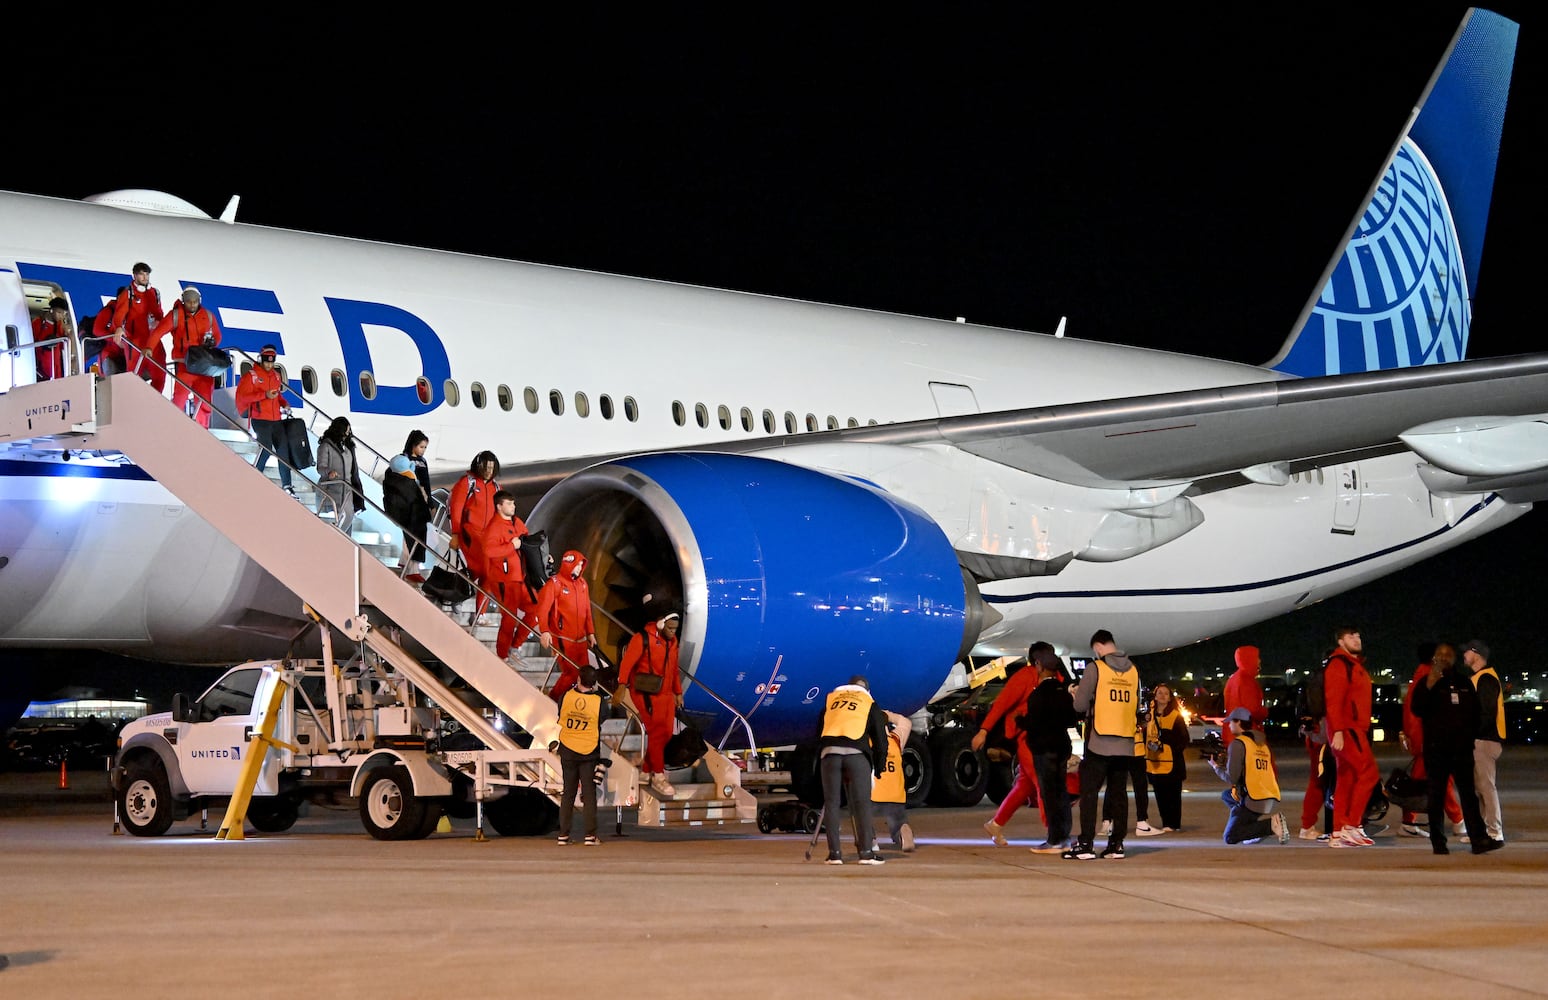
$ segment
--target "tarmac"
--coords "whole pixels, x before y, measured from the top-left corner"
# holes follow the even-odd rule
[[[367,837],[353,808],[313,809],[289,832],[216,843],[221,813],[176,824],[162,839],[114,836],[104,775],[73,773],[65,791],[54,774],[0,774],[0,956],[0,998],[163,998],[195,991],[233,997],[674,997],[838,998],[1173,997],[1182,996],[1476,998],[1548,995],[1548,749],[1509,746],[1500,768],[1507,847],[1480,857],[1454,841],[1450,856],[1433,856],[1427,840],[1399,835],[1397,809],[1373,848],[1335,851],[1309,840],[1226,847],[1221,785],[1202,763],[1190,762],[1182,833],[1126,839],[1126,860],[1078,862],[1028,852],[1044,833],[1033,809],[1020,811],[1006,828],[1013,845],[996,849],[981,830],[993,806],[911,811],[919,849],[874,868],[857,866],[847,821],[844,867],[826,866],[822,843],[803,861],[810,835],[733,830],[614,830],[614,815],[605,816],[601,847],[557,846],[551,837],[473,840],[471,820],[419,842],[383,843]],[[1306,761],[1287,749],[1278,756],[1287,817],[1297,826]],[[1403,760],[1383,754],[1382,775]]]

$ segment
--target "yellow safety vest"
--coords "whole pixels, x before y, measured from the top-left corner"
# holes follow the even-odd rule
[[[560,742],[573,752],[587,756],[596,751],[599,743],[600,711],[601,697],[595,693],[583,693],[573,688],[565,693],[560,709]]]
[[[1171,731],[1179,712],[1174,708],[1169,712],[1157,720],[1152,712],[1152,718],[1147,722],[1145,737],[1147,743],[1160,742],[1160,750],[1146,749],[1146,769],[1149,774],[1164,775],[1172,773],[1174,767],[1173,748],[1162,739],[1162,733]]]
[[[1486,674],[1494,678],[1496,683],[1499,687],[1499,696],[1496,703],[1496,727],[1499,738],[1503,741],[1506,735],[1505,713],[1503,708],[1505,697],[1502,684],[1494,668],[1487,666],[1472,674],[1472,683],[1477,691],[1479,676]]]
[[[1270,751],[1266,745],[1261,745],[1246,732],[1240,740],[1246,750],[1243,777],[1248,796],[1256,800],[1278,800],[1281,796],[1274,771]]]
[[[864,739],[867,729],[867,723],[873,700],[869,693],[856,685],[846,685],[836,689],[829,695],[824,717],[822,736],[858,740]]]
[[[1139,693],[1139,678],[1137,668],[1120,674],[1099,658],[1093,665],[1099,671],[1093,704],[1093,717],[1095,733],[1106,736],[1134,736],[1137,731],[1137,713]]]
[[[887,755],[885,769],[881,777],[874,782],[871,795],[872,802],[904,803],[906,799],[901,745],[895,732],[889,732]]]

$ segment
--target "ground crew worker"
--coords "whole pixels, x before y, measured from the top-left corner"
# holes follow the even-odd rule
[[[1103,628],[1092,635],[1091,645],[1095,658],[1083,674],[1073,698],[1075,709],[1087,716],[1085,751],[1080,768],[1080,830],[1077,842],[1061,856],[1067,860],[1094,860],[1097,856],[1094,850],[1098,794],[1105,783],[1112,806],[1111,831],[1102,858],[1121,860],[1125,857],[1123,842],[1128,820],[1127,784],[1133,765],[1140,693],[1139,670],[1117,646],[1111,632]]]
[[[35,317],[32,322],[33,344],[69,336],[69,309],[67,301],[61,297],[53,297],[50,302],[50,313],[46,316]],[[66,368],[67,358],[64,343],[56,343],[35,348],[36,380],[41,381],[64,377],[69,374]]]
[[[1222,799],[1230,808],[1230,815],[1222,838],[1227,844],[1256,843],[1264,837],[1273,835],[1282,845],[1290,840],[1288,824],[1278,809],[1280,793],[1266,736],[1261,730],[1249,728],[1252,722],[1251,709],[1239,705],[1227,714],[1226,723],[1234,738],[1226,751],[1227,758],[1223,766],[1215,757],[1208,758],[1212,769],[1231,786],[1222,793]]]
[[[250,427],[261,447],[255,466],[260,473],[264,470],[271,454],[281,455],[283,450],[281,441],[282,421],[288,417],[291,407],[285,395],[287,388],[276,369],[277,349],[273,344],[266,344],[260,349],[259,363],[241,377],[234,395],[238,414],[248,418]],[[288,451],[279,462],[279,477],[281,488],[294,497]]]
[[[175,366],[174,374],[177,380],[172,397],[174,405],[188,410],[192,396],[191,416],[203,427],[208,428],[212,412],[211,401],[215,386],[215,376],[193,374],[186,370],[185,362],[189,348],[196,345],[218,346],[222,338],[220,326],[213,312],[202,307],[199,288],[191,286],[184,290],[179,301],[150,334],[151,340],[158,344],[167,333],[172,335],[171,361]]]
[[[880,865],[884,860],[874,852],[871,788],[872,775],[881,777],[886,764],[887,731],[885,717],[870,694],[868,682],[864,676],[856,675],[828,695],[822,726],[819,767],[824,795],[823,817],[829,852],[826,864],[843,865],[840,839],[843,786],[848,785],[848,801],[854,818],[860,865]]]
[[[556,652],[561,676],[549,694],[557,701],[577,681],[579,667],[588,663],[588,652],[596,643],[589,588],[582,575],[586,565],[585,556],[575,549],[564,553],[557,573],[544,585],[537,602],[536,623],[542,646]]]
[[[914,852],[916,844],[914,834],[907,820],[906,790],[902,751],[911,733],[911,721],[898,713],[883,711],[887,724],[887,748],[886,763],[872,790],[873,814],[886,823],[892,843],[906,853]],[[1030,664],[1024,669],[1036,671],[1035,667]]]
[[[597,689],[595,668],[588,664],[579,670],[575,687],[565,693],[559,707],[560,734],[557,751],[561,764],[562,784],[558,841],[560,846],[569,845],[573,821],[573,812],[577,789],[581,794],[586,847],[600,844],[597,834],[597,795],[596,770],[600,759],[601,692]]]
[[[1474,782],[1489,840],[1504,843],[1501,809],[1497,789],[1497,768],[1506,731],[1503,688],[1498,674],[1488,663],[1490,649],[1483,641],[1474,638],[1463,647],[1462,660],[1471,672],[1471,677],[1479,702],[1479,727],[1474,746]]]
[[[497,638],[496,653],[503,660],[509,656],[513,645],[518,645],[531,630],[530,622],[534,619],[535,606],[526,587],[521,551],[521,539],[529,533],[526,524],[516,514],[516,498],[507,491],[499,490],[494,495],[495,517],[484,533],[480,547],[487,559],[484,579],[501,612],[501,622]],[[405,466],[412,476],[412,469],[405,456]],[[523,639],[517,639],[518,627],[523,630]],[[521,625],[523,618],[529,625]]]
[[[650,787],[660,795],[673,796],[676,789],[665,778],[664,749],[673,734],[676,713],[682,703],[682,686],[678,660],[680,616],[676,611],[669,611],[656,621],[648,623],[631,638],[624,651],[619,667],[618,686],[629,690],[645,731],[646,743],[642,773],[647,774]]]
[[[486,450],[478,453],[470,464],[468,473],[459,479],[451,490],[449,500],[450,548],[461,553],[469,574],[481,589],[485,589],[484,575],[487,569],[487,558],[483,551],[483,536],[496,516],[494,497],[500,490],[497,479],[501,464],[492,452]],[[482,615],[486,599],[481,595],[477,600],[477,613]]]
[[[158,290],[149,284],[151,267],[143,261],[133,265],[131,284],[120,289],[112,307],[110,326],[116,347],[122,351],[127,369],[148,380],[159,393],[165,389],[165,352],[158,339],[152,337],[152,329],[163,321],[164,314]]]

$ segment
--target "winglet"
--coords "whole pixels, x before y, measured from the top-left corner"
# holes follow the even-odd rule
[[[227,224],[231,224],[235,222],[236,215],[240,197],[239,195],[233,195],[225,209],[219,217],[219,221]]]
[[[1327,265],[1319,292],[1306,304],[1290,338],[1268,366],[1285,373],[1306,377],[1460,361],[1467,353],[1472,294],[1476,286],[1519,25],[1489,11],[1470,9],[1375,184],[1366,206],[1351,224],[1343,250]]]

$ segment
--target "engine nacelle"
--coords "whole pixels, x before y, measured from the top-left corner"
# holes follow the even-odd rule
[[[699,683],[685,683],[685,709],[705,721],[705,736],[714,744],[734,721],[714,695],[747,716],[760,746],[782,745],[815,737],[826,692],[857,674],[865,674],[881,707],[911,715],[936,692],[951,666],[971,648],[979,633],[983,604],[944,534],[924,512],[873,486],[765,458],[721,454],[671,453],[637,457],[594,467],[566,479],[541,500],[528,520],[530,528],[547,530],[554,553],[574,548],[586,554],[592,599],[617,621],[596,615],[599,641],[609,654],[621,652],[627,629],[638,630],[670,603],[682,608],[680,663]],[[746,743],[739,726],[727,746]]]

